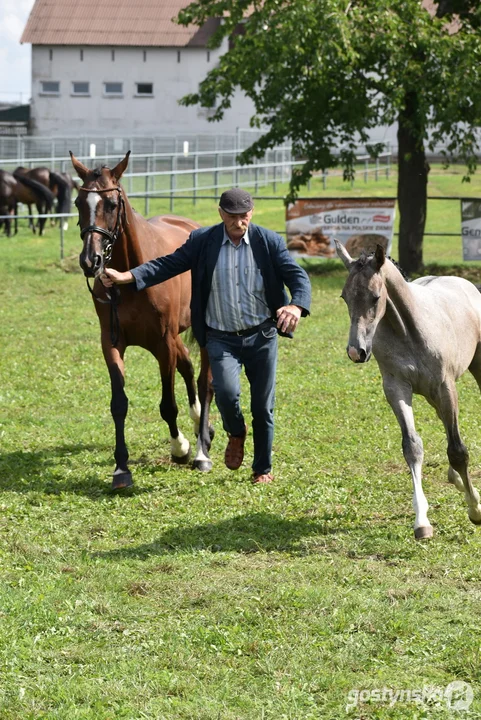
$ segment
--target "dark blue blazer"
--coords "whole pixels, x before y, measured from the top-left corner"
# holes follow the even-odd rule
[[[206,324],[205,319],[207,304],[211,288],[213,272],[218,258],[224,235],[224,225],[222,223],[210,227],[197,229],[192,232],[186,242],[173,253],[145,263],[131,270],[138,291],[167,280],[182,273],[190,270],[192,275],[191,320],[193,333],[200,346],[204,347],[206,343]],[[302,316],[310,314],[311,288],[307,273],[294,261],[286,247],[284,239],[277,233],[254,224],[249,224],[249,237],[254,257],[264,279],[266,297],[273,318],[276,319],[276,310],[285,305],[292,304],[302,307]],[[290,301],[284,287],[289,289],[291,296]],[[291,332],[285,335],[292,337]]]

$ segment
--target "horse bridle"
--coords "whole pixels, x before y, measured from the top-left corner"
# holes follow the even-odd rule
[[[117,217],[114,229],[111,231],[96,225],[91,225],[80,229],[80,236],[82,240],[87,233],[94,232],[106,238],[107,242],[102,242],[102,257],[104,266],[108,265],[111,259],[114,245],[118,237],[121,224],[122,214],[125,208],[125,203],[120,185],[114,187],[99,189],[91,189],[80,187],[78,191],[101,193],[112,191],[118,191],[119,195],[119,200]],[[111,342],[113,347],[117,346],[119,338],[119,318],[118,314],[119,290],[114,286],[111,295],[105,288],[105,294],[109,300],[104,300],[96,295],[90,286],[88,277],[86,277],[87,286],[92,296],[97,302],[110,305],[110,327]]]
[[[119,195],[119,202],[116,223],[113,232],[95,225],[90,225],[80,230],[80,236],[82,240],[88,232],[95,232],[108,240],[102,243],[103,262],[105,266],[110,262],[114,245],[118,237],[120,229],[122,212],[125,206],[121,186],[101,189],[89,189],[82,187],[79,188],[80,191],[87,192],[103,193],[113,191],[118,191]]]

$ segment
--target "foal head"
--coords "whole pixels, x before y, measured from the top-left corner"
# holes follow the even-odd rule
[[[119,181],[127,166],[130,152],[112,170],[104,166],[91,170],[84,165],[70,152],[72,163],[83,184],[78,190],[78,196],[75,203],[79,212],[80,235],[83,241],[83,248],[79,258],[80,265],[86,277],[96,277],[101,274],[110,259],[115,242],[119,234],[123,219],[123,208],[124,204],[122,190]]]
[[[367,362],[371,357],[373,338],[378,324],[386,310],[387,291],[380,270],[385,261],[385,252],[382,246],[378,244],[374,255],[363,255],[357,260],[353,260],[343,245],[335,240],[338,255],[348,270],[349,274],[341,294],[348,307],[351,323],[347,351],[348,355],[352,361],[359,363]]]

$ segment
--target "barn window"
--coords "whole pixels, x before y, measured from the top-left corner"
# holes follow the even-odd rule
[[[50,95],[60,95],[60,81],[41,81],[40,86],[41,84],[41,94]]]
[[[115,60],[115,51],[113,48],[111,51],[111,59],[113,63]]]
[[[122,96],[123,92],[123,82],[104,82],[104,94],[108,96]]]
[[[53,57],[53,50],[51,49],[49,49],[49,60],[52,61]]]
[[[210,62],[210,52],[208,49],[207,54],[207,62]]]
[[[84,57],[84,53],[83,49],[80,49],[80,61],[83,61]]]
[[[177,54],[177,62],[180,63],[181,61],[181,51],[178,51]]]
[[[72,81],[72,95],[82,95],[84,96],[89,95],[89,82],[77,81]]]
[[[147,51],[144,50],[143,53],[143,62],[146,62],[147,58]]]
[[[139,96],[153,96],[153,83],[137,83],[136,86],[136,95]]]

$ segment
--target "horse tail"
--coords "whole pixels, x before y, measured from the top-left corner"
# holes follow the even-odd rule
[[[48,188],[41,183],[20,173],[14,172],[13,175],[18,182],[30,188],[38,196],[40,200],[44,202],[46,207],[46,212],[50,212],[53,206],[55,196]]]
[[[70,213],[71,207],[71,187],[67,180],[61,175],[54,172],[50,171],[50,185],[55,184],[57,187],[57,213]]]

